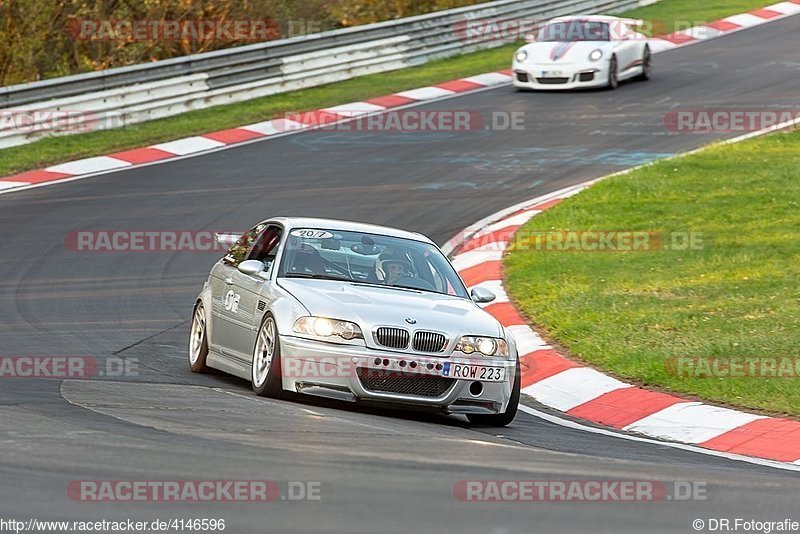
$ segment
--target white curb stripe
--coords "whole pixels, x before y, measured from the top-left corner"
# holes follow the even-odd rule
[[[353,117],[365,114],[387,110],[386,107],[364,102],[353,102],[355,103],[345,104],[324,109],[321,111],[332,113],[346,117]]]
[[[788,15],[793,14],[800,13],[800,4],[796,4],[791,2],[782,2],[767,7],[767,9],[779,12]]]
[[[723,20],[744,27],[750,27],[762,24],[768,21],[770,19],[765,19],[749,13],[740,14],[731,16],[721,19]]]
[[[676,44],[664,39],[654,38],[648,40],[652,53],[660,53],[677,47]]]
[[[46,172],[47,171],[73,175],[84,174],[127,167],[133,165],[131,163],[108,156],[98,156],[65,163],[45,168]]]
[[[557,410],[565,412],[612,391],[633,387],[588,367],[579,367],[565,370],[561,372],[522,389],[522,392],[535,398],[540,402]]]
[[[698,402],[686,402],[672,405],[627,426],[623,429],[661,438],[695,444],[702,443],[751,422],[765,417],[724,408],[702,404]]]
[[[301,130],[307,128],[306,126],[296,121],[285,119],[275,119],[271,120],[240,127],[240,128],[262,134],[266,136],[284,133],[291,131]]]
[[[463,80],[481,85],[488,86],[499,85],[511,82],[513,77],[500,73],[487,73],[465,78]]]
[[[191,154],[225,146],[225,143],[199,136],[195,136],[170,142],[154,145],[150,148],[154,148],[181,156]]]
[[[29,184],[26,182],[4,181],[0,181],[0,190],[4,189],[8,189],[27,185]]]
[[[541,213],[541,211],[535,210],[530,210],[510,217],[505,218],[497,222],[487,226],[482,230],[473,236],[476,238],[483,236],[499,230],[513,226],[522,226],[535,216]]]
[[[707,26],[698,26],[677,32],[681,34],[690,36],[696,39],[702,40],[709,39],[717,37],[721,35],[726,32]]]
[[[506,328],[513,334],[516,341],[519,357],[523,356],[539,350],[549,349],[550,347],[540,336],[527,325],[514,325]]]
[[[439,98],[456,94],[456,92],[436,87],[425,87],[423,88],[415,89],[398,93],[396,95],[415,100],[429,100]]]
[[[451,261],[457,271],[461,271],[488,262],[501,260],[503,255],[503,251],[497,250],[486,250],[482,251],[470,251],[457,256]]]

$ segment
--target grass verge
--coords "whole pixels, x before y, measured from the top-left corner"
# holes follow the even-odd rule
[[[637,230],[661,233],[700,232],[703,238],[701,250],[660,250],[648,252],[565,252],[525,250],[521,232],[505,261],[509,292],[526,313],[575,356],[625,379],[717,402],[770,412],[800,416],[800,378],[757,378],[724,376],[726,364],[742,360],[744,373],[750,373],[749,361],[761,357],[788,357],[800,361],[800,241],[796,238],[800,222],[800,132],[773,135],[734,145],[720,145],[690,156],[660,162],[600,183],[533,219],[522,232]],[[694,363],[718,361],[724,365],[709,373],[718,377],[699,378],[700,367],[685,367],[681,373],[669,364],[679,357],[702,358]],[[793,372],[800,376],[800,365],[794,365]]]
[[[651,34],[662,35],[719,20],[725,17],[746,12],[763,7],[769,4],[764,0],[707,0],[700,2],[696,0],[665,0],[652,5],[627,12],[625,16],[651,21],[652,32],[645,32]]]
[[[417,67],[358,78],[325,86],[265,97],[241,103],[214,107],[114,130],[43,139],[30,144],[0,150],[0,177],[66,161],[134,148],[266,120],[291,112],[322,108],[371,98],[463,77],[508,68],[511,56],[518,45],[512,44],[498,48],[433,62]],[[761,6],[767,0],[717,0],[701,3],[691,0],[663,0],[658,4],[628,12],[626,16],[663,20],[713,20]]]

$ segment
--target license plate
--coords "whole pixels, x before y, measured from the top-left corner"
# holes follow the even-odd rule
[[[563,75],[562,71],[542,71],[542,77],[547,78],[552,78],[563,77]]]
[[[458,379],[465,379],[490,382],[500,382],[505,381],[506,375],[506,369],[501,367],[493,367],[473,365],[466,365],[448,362],[444,364],[443,376]]]

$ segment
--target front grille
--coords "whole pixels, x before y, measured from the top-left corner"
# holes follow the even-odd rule
[[[582,82],[589,82],[594,80],[595,73],[591,72],[585,72],[579,74],[579,81]]]
[[[529,77],[527,73],[521,72],[516,72],[517,80],[522,83],[528,83],[529,81]]]
[[[405,349],[408,345],[410,336],[407,330],[397,328],[385,327],[381,327],[376,330],[375,339],[381,345],[387,347],[399,349]]]
[[[550,85],[559,84],[564,84],[568,83],[569,79],[565,77],[560,77],[556,78],[554,77],[552,78],[537,78],[537,82],[540,84],[546,84]]]
[[[444,350],[447,340],[444,335],[432,332],[419,331],[414,334],[413,347],[415,351],[436,353]]]
[[[369,391],[391,393],[403,395],[433,398],[444,396],[456,381],[455,379],[425,374],[407,373],[406,372],[358,367],[357,374],[364,388]]]

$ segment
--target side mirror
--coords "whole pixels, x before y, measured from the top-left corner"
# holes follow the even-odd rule
[[[494,301],[496,297],[494,293],[488,289],[484,287],[476,286],[471,291],[471,296],[472,300],[476,303],[488,303]]]
[[[239,263],[238,268],[239,271],[246,275],[253,276],[257,276],[264,271],[264,265],[261,261],[257,260],[246,260]]]

